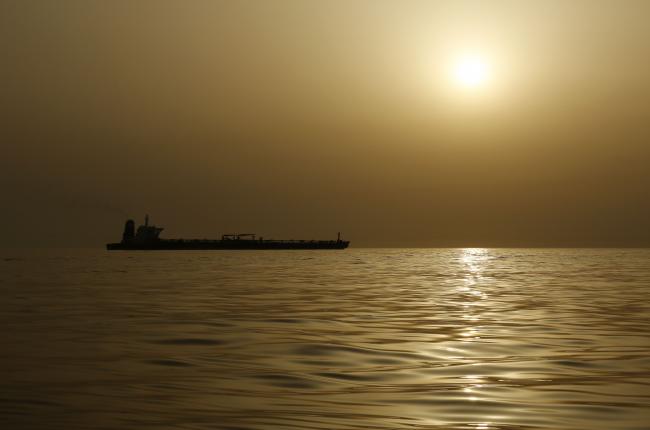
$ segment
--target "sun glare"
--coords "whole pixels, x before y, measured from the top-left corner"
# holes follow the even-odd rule
[[[477,56],[465,56],[458,59],[454,65],[453,76],[456,82],[464,88],[476,88],[484,85],[489,77],[489,68],[485,60]]]

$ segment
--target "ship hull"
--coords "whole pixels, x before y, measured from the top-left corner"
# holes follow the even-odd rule
[[[338,250],[347,248],[350,241],[280,241],[266,240],[262,241],[258,240],[168,240],[162,239],[154,242],[146,243],[136,243],[130,242],[110,243],[106,245],[106,250],[316,250],[320,249],[329,250]]]

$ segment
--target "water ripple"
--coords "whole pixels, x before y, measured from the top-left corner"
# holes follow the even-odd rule
[[[0,257],[2,264],[0,316],[4,331],[0,362],[2,385],[0,420],[9,428],[113,429],[146,427],[176,429],[469,429],[473,430],[594,429],[638,430],[647,428],[650,413],[650,250],[449,249],[353,250],[342,252],[234,252],[111,253],[90,251],[13,252]]]

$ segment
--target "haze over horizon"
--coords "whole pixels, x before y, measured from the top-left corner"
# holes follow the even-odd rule
[[[145,213],[171,237],[217,237],[224,233],[244,231],[277,238],[335,238],[338,230],[356,246],[650,246],[650,1],[331,1],[95,1],[68,0],[56,1],[0,1],[1,142],[0,185],[3,201],[0,213],[0,246],[100,246],[119,239],[127,216],[141,222]]]

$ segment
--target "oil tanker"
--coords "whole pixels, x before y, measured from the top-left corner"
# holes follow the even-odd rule
[[[223,234],[221,239],[164,239],[159,237],[163,229],[154,225],[149,225],[149,218],[147,214],[144,224],[135,229],[135,222],[130,219],[126,221],[121,243],[110,243],[106,245],[106,250],[299,250],[322,249],[346,249],[350,242],[342,240],[339,232],[336,240],[282,240],[257,238],[255,234],[249,233]]]

